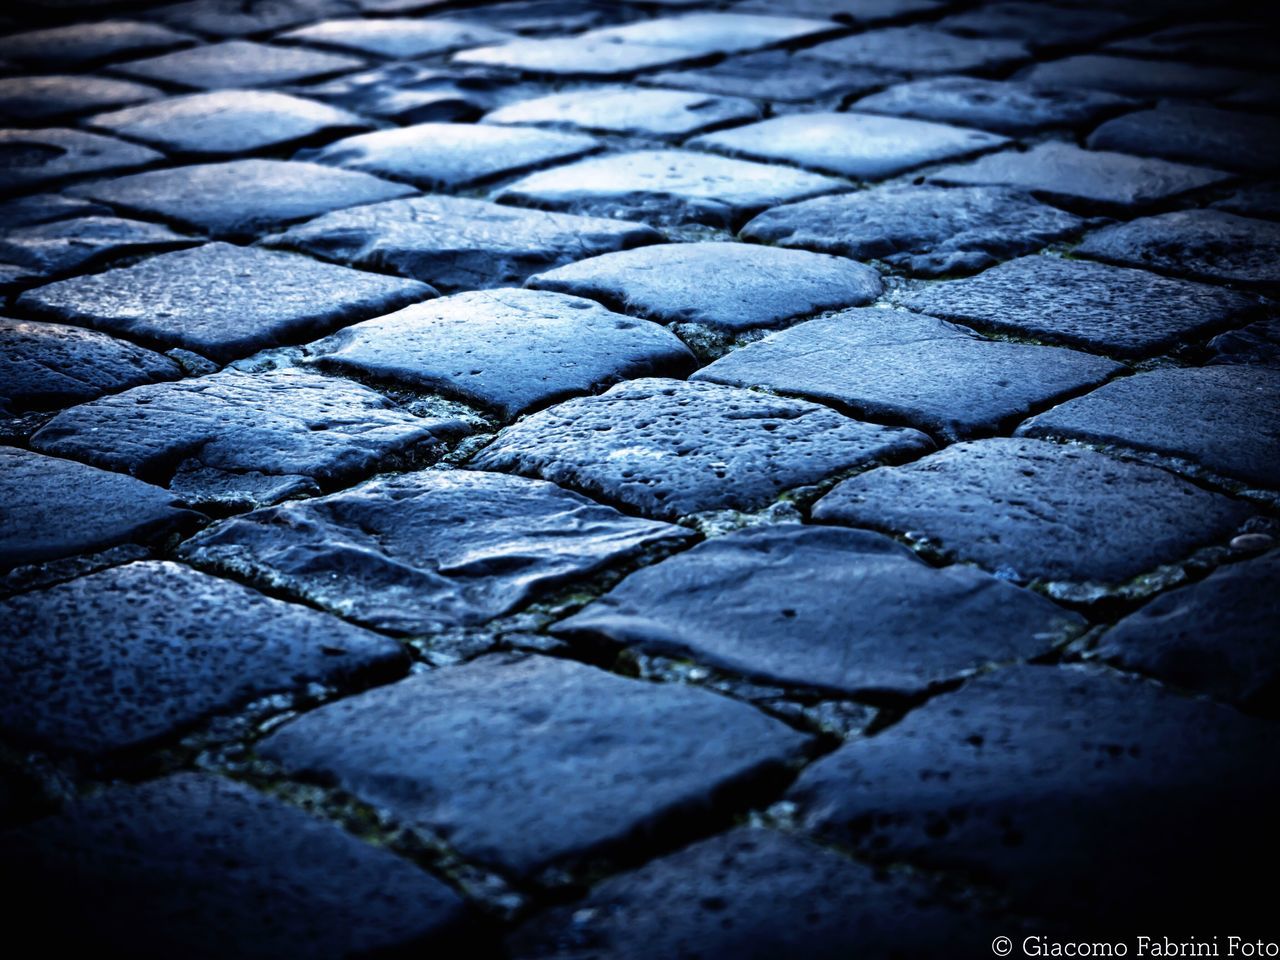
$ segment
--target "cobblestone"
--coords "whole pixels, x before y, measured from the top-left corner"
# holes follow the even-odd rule
[[[853,69],[780,51],[764,52],[730,58],[710,66],[691,70],[661,72],[652,76],[649,82],[708,93],[739,97],[751,97],[787,103],[801,103],[821,97],[837,97],[879,87],[896,75],[868,68]]]
[[[981,39],[962,37],[926,26],[907,26],[872,31],[838,39],[807,49],[804,55],[856,67],[865,67],[909,75],[927,75],[957,72],[993,72],[1006,69],[1029,57],[1029,52],[1022,42],[1004,39]]]
[[[196,42],[196,37],[157,24],[122,19],[58,26],[12,34],[0,39],[0,57],[19,63],[43,67],[85,66],[101,61],[164,51]]]
[[[195,245],[197,240],[179,235],[161,225],[116,217],[93,216],[16,228],[0,234],[0,259],[21,268],[23,282],[30,282],[98,264],[109,258],[149,252],[157,252]]]
[[[1053,88],[1081,88],[1099,90],[1145,99],[1165,97],[1201,98],[1221,96],[1247,88],[1257,81],[1256,75],[1236,69],[1210,66],[1198,66],[1179,62],[1098,55],[1081,55],[1035,65],[1024,76],[1032,84]]]
[[[420,20],[397,18],[379,19],[339,19],[322,21],[281,34],[278,39],[285,41],[297,41],[323,47],[331,47],[363,54],[398,59],[417,58],[483,44],[503,42],[514,38],[509,34],[475,25],[443,20]]]
[[[74,130],[53,128],[38,131],[0,130],[0,155],[5,159],[0,171],[0,194],[50,186],[60,181],[84,174],[120,172],[145,166],[161,159],[160,154],[148,148],[101,135]]]
[[[756,104],[741,98],[725,98],[671,90],[618,87],[612,89],[598,88],[554,94],[508,105],[486,115],[485,122],[501,124],[527,124],[574,128],[590,131],[667,138],[686,136],[712,127],[729,123],[759,119],[761,111]]]
[[[51,75],[38,77],[16,77],[0,79],[0,120],[21,124],[62,119],[78,114],[121,107],[158,97],[162,93],[154,87],[130,81],[106,78],[87,78],[80,76]]]
[[[1104,123],[1089,136],[1089,146],[1096,149],[1118,151],[1262,175],[1273,171],[1275,154],[1280,150],[1280,121],[1251,114],[1187,105],[1164,105],[1157,109],[1129,113]]]
[[[277,46],[242,40],[231,40],[221,43],[184,49],[150,58],[117,65],[115,71],[146,82],[162,82],[183,87],[210,90],[256,87],[315,79],[360,68],[364,61],[348,56]]]

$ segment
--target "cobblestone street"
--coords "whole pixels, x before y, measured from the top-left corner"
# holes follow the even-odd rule
[[[0,9],[0,881],[12,957],[307,958],[362,956],[741,960],[1003,956],[994,940],[1128,940],[1140,935],[1257,940],[1280,942],[1275,886],[1280,769],[1280,46],[1265,4],[1171,0],[182,0],[170,4],[57,0]]]

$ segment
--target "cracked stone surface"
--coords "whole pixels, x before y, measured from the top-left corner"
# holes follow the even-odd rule
[[[364,61],[348,56],[239,40],[230,40],[222,43],[189,48],[145,59],[117,65],[115,71],[148,82],[159,81],[184,87],[211,90],[234,88],[249,88],[314,79],[358,69],[364,65]]]
[[[655,324],[614,313],[589,300],[540,290],[504,289],[465,293],[419,305],[349,327],[312,348],[319,366],[349,375],[439,392],[497,411],[505,420],[575,394],[592,392],[623,380],[646,376],[678,376],[694,369],[694,356],[676,336]]]
[[[559,635],[594,637],[678,658],[688,657],[727,671],[784,686],[807,686],[857,694],[872,691],[912,692],[966,674],[988,663],[1021,660],[1040,655],[1084,621],[1047,600],[966,566],[931,569],[898,543],[876,533],[788,524],[745,530],[707,541],[690,551],[637,572],[599,600],[554,628]]]
[[[135,213],[157,217],[224,239],[250,239],[295,222],[337,209],[399,198],[413,193],[412,188],[377,178],[368,174],[297,161],[250,159],[158,170],[74,188],[73,194],[89,197]]]
[[[1093,148],[1162,158],[1194,164],[1262,175],[1275,172],[1275,157],[1280,148],[1280,120],[1253,114],[1180,104],[1126,114],[1104,123],[1090,135],[1088,143]]]
[[[979,872],[1031,909],[1046,909],[1066,918],[1079,908],[1111,920],[1149,916],[1212,916],[1199,894],[1182,883],[1189,865],[1214,872],[1231,891],[1246,892],[1234,867],[1248,858],[1250,826],[1277,797],[1273,727],[1212,703],[1189,700],[1147,684],[1075,670],[1017,666],[973,681],[954,695],[932,701],[883,734],[850,743],[806,770],[789,794],[809,830],[877,859],[907,860],[926,866]],[[1175,848],[1158,840],[1173,834],[1184,838]]]
[[[927,277],[976,272],[1013,256],[1029,252],[1082,231],[1086,222],[1077,216],[1037,202],[1026,193],[1001,187],[942,188],[930,185],[889,186],[808,200],[772,208],[751,221],[740,231],[746,240],[831,253],[862,260],[879,259],[894,267]]]
[[[418,417],[396,408],[383,396],[360,385],[294,368],[283,368],[255,375],[231,369],[200,378],[141,386],[61,412],[32,437],[32,445],[40,451],[73,458],[164,484],[190,502],[244,507],[351,481],[399,458],[409,461],[443,452],[443,442],[463,431],[460,422]]]
[[[281,34],[278,39],[343,49],[357,53],[397,59],[411,59],[488,43],[498,43],[514,38],[510,34],[476,25],[446,20],[420,20],[401,18],[379,19],[338,19],[322,21]]]
[[[447,946],[466,921],[464,903],[449,887],[389,852],[360,841],[339,828],[236,782],[205,774],[180,774],[140,786],[119,786],[77,805],[62,815],[6,835],[3,874],[16,895],[22,926],[52,945],[80,949],[127,943],[141,955],[158,956],[177,948],[190,957],[283,956],[298,950],[322,959],[393,948]],[[54,919],[52,903],[66,899]]]
[[[142,84],[110,78],[58,75],[49,76],[0,78],[0,120],[22,124],[47,121],[78,114],[121,107],[162,96],[158,89]]]
[[[1008,580],[1089,583],[1119,586],[1161,565],[1182,561],[1196,549],[1228,539],[1253,511],[1247,505],[1201,489],[1158,467],[1117,460],[1083,447],[1066,447],[1029,439],[996,438],[955,444],[934,455],[899,468],[873,470],[842,482],[813,508],[814,519],[884,530],[929,543],[947,555],[975,562]],[[1134,517],[1134,523],[1117,529],[1117,517]]]
[[[835,256],[736,243],[706,242],[653,245],[587,259],[528,278],[528,286],[597,299],[622,311],[669,323],[692,323],[731,332],[778,325],[792,318],[872,301],[882,292],[881,278],[870,268]]]
[[[167,347],[181,347],[223,362],[269,346],[323,334],[342,324],[380,314],[435,295],[431,287],[415,281],[365,273],[280,252],[213,243],[190,250],[177,251],[103,273],[69,279],[27,291],[17,300],[22,308],[46,319],[87,326]]]
[[[722,385],[644,378],[621,384],[598,396],[570,400],[533,415],[506,429],[472,461],[474,466],[536,476],[662,518],[720,509],[750,510],[764,507],[787,489],[817,482],[843,470],[930,450],[932,443],[918,431],[859,423],[816,404],[768,396]]]
[[[695,688],[643,684],[565,660],[487,658],[388,686],[324,707],[281,728],[260,745],[261,752],[290,770],[330,776],[353,793],[389,809],[407,821],[448,835],[451,845],[474,858],[526,877],[557,861],[583,859],[708,814],[706,796],[715,789],[768,775],[803,747],[802,735],[743,705]],[[640,804],[634,784],[645,784]]]
[[[760,106],[740,97],[720,97],[677,90],[641,89],[619,86],[557,93],[504,106],[486,115],[485,122],[499,124],[518,124],[563,127],[592,131],[666,138],[690,135],[718,125],[760,119]]]
[[[873,422],[909,425],[951,441],[1012,427],[1036,410],[1098,384],[1125,369],[1118,363],[1071,350],[985,339],[962,327],[930,317],[883,309],[860,309],[806,322],[729,353],[696,373],[692,379],[745,387],[757,387],[834,405]]]
[[[1121,379],[1087,395],[1062,404],[1028,422],[1019,431],[1025,435],[1063,437],[1148,451],[1184,460],[1223,476],[1270,488],[1280,487],[1280,419],[1280,371],[1239,365],[1220,365],[1203,368],[1157,369]]]
[[[172,534],[194,526],[196,515],[180,507],[174,494],[130,477],[104,471],[91,466],[12,447],[0,446],[0,531],[0,569],[98,552],[129,543],[156,544]]]
[[[272,599],[246,587],[169,562],[147,561],[120,566],[51,588],[0,601],[5,641],[0,656],[0,686],[5,692],[0,728],[24,741],[89,756],[110,755],[170,737],[206,717],[265,694],[304,688],[310,682],[340,683],[395,675],[405,669],[404,655],[395,641],[367,632],[313,610]]]
[[[1187,281],[1169,279],[1145,271],[1050,256],[1033,256],[1005,262],[978,276],[925,288],[903,300],[912,309],[982,328],[1070,345],[1123,357],[1144,357],[1163,351],[1184,339],[1234,325],[1256,309],[1256,301],[1246,295]]]
[[[642,151],[584,159],[568,166],[531,174],[500,190],[495,200],[588,214],[640,219],[666,224],[692,222],[727,228],[766,207],[847,188],[844,181],[798,170],[788,170],[748,161],[671,150],[667,151]]]
[[[103,174],[141,168],[161,159],[161,154],[148,148],[106,136],[69,129],[52,128],[40,130],[0,130],[0,194],[45,187],[73,177],[95,173]]]
[[[218,525],[182,548],[183,556],[268,585],[377,629],[404,634],[421,634],[449,627],[479,625],[517,609],[551,589],[662,544],[677,545],[690,534],[676,526],[631,518],[548,483],[498,474],[451,470],[428,470],[366,484],[328,497],[270,508]]]
[[[928,163],[953,159],[1003,145],[1007,139],[990,133],[915,120],[854,113],[792,114],[725,131],[703,135],[692,141],[692,145],[754,160],[781,161],[827,173],[865,179],[885,178]]]
[[[448,290],[519,284],[534,272],[574,260],[661,241],[662,235],[649,226],[625,221],[511,207],[468,198],[440,196],[419,196],[402,200],[356,207],[322,216],[267,240],[268,244],[294,249],[321,257],[419,279]]]
[[[1207,345],[1209,356],[1208,362],[1216,364],[1255,364],[1261,366],[1280,367],[1280,317],[1256,322],[1240,329],[1221,334],[1209,341]]]
[[[171,250],[195,245],[199,240],[179,235],[162,225],[109,216],[92,216],[76,219],[68,219],[8,230],[0,234],[0,259],[21,268],[25,282],[98,265],[108,259],[133,254]]]
[[[1027,47],[1017,40],[961,37],[929,26],[906,26],[870,31],[838,39],[807,49],[803,55],[849,66],[873,68],[907,75],[925,75],[958,72],[992,72],[1006,69],[1030,57]]]

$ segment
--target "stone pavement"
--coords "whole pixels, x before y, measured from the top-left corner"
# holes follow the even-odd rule
[[[1189,0],[393,0],[32,0],[0,11],[0,856],[6,935],[54,950],[136,957],[989,957],[993,938],[1167,935],[1277,939],[1273,870],[1280,778],[1280,49],[1262,4]]]

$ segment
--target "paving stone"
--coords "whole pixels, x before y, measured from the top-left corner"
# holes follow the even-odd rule
[[[1238,330],[1220,334],[1207,344],[1210,355],[1207,362],[1217,364],[1242,364],[1275,367],[1280,367],[1280,317],[1256,322]]]
[[[646,379],[620,384],[601,395],[571,400],[535,414],[510,427],[471,461],[474,466],[540,477],[663,519],[712,510],[753,510],[766,506],[784,491],[854,468],[931,449],[929,438],[915,431],[856,422],[818,405],[715,384]]]
[[[1244,216],[1272,219],[1280,219],[1280,182],[1264,182],[1243,187],[1224,199],[1216,202],[1211,206]]]
[[[585,34],[571,37],[541,38],[526,38],[503,44],[473,48],[453,55],[454,62],[511,70],[534,75],[577,76],[597,78],[613,78],[626,76],[640,71],[672,67],[701,59],[704,55],[695,49],[618,42]]]
[[[734,11],[754,11],[778,13],[784,12],[789,15],[832,19],[861,26],[899,19],[917,14],[939,11],[945,7],[945,3],[938,0],[781,0],[745,0],[729,8]]]
[[[153,257],[133,265],[62,281],[27,291],[17,301],[22,308],[43,318],[88,326],[166,347],[181,347],[223,362],[267,347],[314,338],[344,324],[385,313],[435,294],[426,284],[348,269],[281,252],[214,243]]]
[[[196,37],[156,24],[122,19],[48,27],[0,37],[0,57],[21,63],[49,67],[81,66],[130,55],[134,56],[168,50],[194,42]]]
[[[728,123],[760,119],[762,108],[745,99],[719,97],[676,90],[642,89],[631,87],[596,88],[558,93],[508,105],[488,114],[484,121],[499,124],[531,124],[654,137],[674,137],[687,135]]]
[[[450,13],[451,19],[480,23],[488,27],[524,34],[535,35],[577,33],[590,29],[629,21],[643,15],[635,9],[613,4],[603,5],[587,0],[508,0],[496,5],[477,8],[461,8]]]
[[[700,91],[704,93],[788,102],[802,102],[823,97],[838,97],[875,89],[895,79],[895,75],[867,68],[848,68],[776,50],[729,58],[710,66],[689,70],[663,72],[639,79],[641,83]]]
[[[360,114],[408,124],[427,122],[463,122],[478,118],[486,109],[491,91],[499,86],[496,80],[462,76],[435,68],[401,61],[298,89],[306,96]]]
[[[337,136],[370,126],[364,119],[334,107],[290,95],[266,91],[222,91],[169,98],[94,116],[88,121],[91,125],[154,145],[173,154],[199,156],[223,156],[288,146],[320,136]]]
[[[745,126],[703,135],[691,141],[691,145],[757,160],[786,162],[828,173],[870,179],[889,177],[927,163],[955,159],[999,146],[1009,142],[1003,137],[990,133],[915,120],[869,114],[841,113],[813,114],[807,113],[780,116]]]
[[[153,87],[129,81],[80,75],[51,75],[0,78],[0,118],[7,122],[25,123],[50,120],[98,110],[111,109],[155,98],[162,94]]]
[[[1023,41],[1033,50],[1039,51],[1055,47],[1093,45],[1134,24],[1134,18],[1121,10],[1110,10],[1104,7],[1072,8],[1015,0],[1015,2],[997,2],[947,16],[935,23],[936,28],[964,36],[1005,38]]]
[[[164,356],[97,332],[68,326],[0,318],[0,416],[13,416],[33,410],[49,409],[94,399],[104,393],[152,382],[176,378],[181,374],[178,365]]]
[[[1090,135],[1088,145],[1093,148],[1144,155],[1262,175],[1274,173],[1277,167],[1276,156],[1280,151],[1280,119],[1189,104],[1171,104],[1155,109],[1126,114],[1106,122]]]
[[[598,148],[596,140],[582,135],[523,128],[447,123],[424,123],[408,127],[383,130],[349,137],[302,156],[306,159],[382,175],[427,188],[436,187],[460,188],[550,163],[575,159]]]
[[[630,222],[517,208],[473,199],[442,196],[422,196],[336,211],[295,227],[266,242],[319,256],[421,279],[447,290],[516,285],[534,272],[579,258],[663,240],[662,235],[648,226]]]
[[[341,330],[313,347],[317,363],[336,372],[438,392],[492,409],[507,419],[576,394],[591,392],[622,380],[644,376],[683,376],[695,369],[695,358],[674,334],[648,321],[631,319],[604,309],[593,301],[536,290],[507,289],[464,293],[418,305]]]
[[[19,266],[25,271],[23,280],[32,280],[89,266],[112,257],[154,251],[169,250],[192,245],[199,241],[176,234],[162,225],[108,216],[94,216],[17,228],[0,233],[0,259]]]
[[[61,219],[112,214],[110,208],[77,197],[53,193],[22,196],[0,202],[0,221],[7,229],[12,229],[46,223]]]
[[[7,446],[0,448],[0,568],[10,568],[105,550],[126,543],[158,543],[170,535],[193,527],[197,515],[180,508],[170,492],[134,479],[81,464]]]
[[[1118,363],[1070,350],[982,339],[966,329],[936,319],[893,310],[861,309],[809,321],[733,351],[698,372],[693,379],[744,387],[758,387],[839,406],[866,420],[913,426],[949,440],[991,433],[1014,426],[1037,409],[1098,383],[1125,369]]]
[[[1190,210],[1172,212],[1107,227],[1091,235],[1075,250],[1076,254],[1119,264],[1180,274],[1197,279],[1254,286],[1273,291],[1280,289],[1280,223],[1243,217],[1217,210]]]
[[[1221,328],[1237,324],[1257,307],[1253,297],[1205,285],[1162,277],[1145,271],[1049,256],[1032,256],[1009,261],[977,276],[930,286],[907,296],[902,302],[911,309],[986,329],[1076,346],[1124,357],[1149,356]]]
[[[1085,221],[1067,212],[1038,203],[1024,192],[1001,187],[968,187],[944,188],[928,185],[884,187],[803,201],[773,208],[750,221],[741,232],[747,240],[789,247],[811,249],[858,259],[879,259],[894,267],[927,277],[981,270],[1009,257],[1030,252],[1082,231]]]
[[[679,527],[631,518],[548,483],[500,474],[456,470],[429,470],[372,481],[345,492],[261,510],[220,525],[182,546],[183,556],[288,593],[374,628],[402,634],[423,634],[442,629],[476,626],[514,611],[552,589],[660,545],[675,546],[691,534]]]
[[[45,187],[73,177],[95,173],[120,172],[145,166],[162,159],[162,155],[148,148],[106,136],[69,129],[51,128],[39,130],[0,130],[0,193]]]
[[[1245,706],[1270,706],[1280,688],[1280,667],[1273,635],[1280,609],[1280,553],[1274,552],[1258,558],[1221,567],[1199,583],[1164,594],[1107,631],[1090,654],[1123,669],[1146,674],[1179,688],[1198,692]]]
[[[814,507],[813,518],[905,534],[933,545],[948,556],[974,562],[1014,582],[1078,583],[1119,586],[1161,565],[1180,562],[1198,548],[1228,538],[1251,512],[1247,506],[1201,489],[1157,467],[1117,460],[1083,447],[1069,447],[1027,439],[998,438],[954,444],[939,453],[903,467],[873,470],[842,482]]]
[[[1022,78],[1035,85],[1053,88],[1081,88],[1099,90],[1145,99],[1214,97],[1246,88],[1256,81],[1256,75],[1241,70],[1166,61],[1088,54],[1033,65]]]
[[[407,822],[441,832],[462,855],[524,877],[554,863],[588,858],[637,842],[706,815],[717,791],[773,773],[804,744],[801,735],[750,707],[696,688],[634,681],[565,660],[537,657],[511,662],[492,657],[420,676],[326,706],[286,725],[258,745],[260,752],[294,774],[322,775]]]
[[[497,191],[496,200],[589,214],[641,219],[665,224],[693,222],[729,228],[765,207],[847,188],[846,182],[797,170],[685,151],[661,150],[604,155],[527,176]]]
[[[1177,916],[1202,922],[1215,916],[1214,904],[1231,903],[1233,916],[1256,916],[1257,900],[1240,881],[1258,850],[1277,797],[1274,726],[1213,703],[1185,699],[1153,685],[1077,669],[1020,666],[982,676],[955,693],[935,698],[877,736],[857,739],[807,768],[789,794],[808,829],[875,859],[912,861],[927,867],[957,870],[998,884],[1027,909],[1068,919],[1075,929],[1096,929]],[[1208,875],[1230,899],[1206,904],[1202,879]]]
[[[869,267],[828,255],[728,242],[705,242],[653,245],[579,261],[529,278],[528,286],[597,299],[620,310],[668,323],[692,323],[727,332],[779,325],[792,318],[831,309],[872,302],[883,290],[879,275]]]
[[[154,216],[222,238],[250,239],[291,223],[338,209],[408,196],[414,192],[410,187],[385,181],[367,174],[298,161],[251,159],[159,170],[73,188],[72,193],[89,197],[134,213]]]
[[[738,53],[813,37],[834,31],[836,26],[828,20],[763,15],[759,14],[713,12],[658,18],[590,31],[586,36],[592,39],[616,43],[663,47],[675,47],[701,55]]]
[[[1115,152],[1087,150],[1063,142],[1046,142],[1024,151],[1007,151],[980,158],[969,163],[948,166],[929,175],[934,182],[955,185],[997,184],[1025,189],[1047,200],[1076,210],[1120,213],[1150,206],[1229,179],[1227,173],[1151,158],[1141,158]]]
[[[247,36],[277,31],[326,16],[335,16],[355,11],[367,5],[346,0],[261,0],[248,5],[242,0],[189,0],[184,2],[163,6],[150,12],[150,16],[170,25],[176,25],[219,37]]]
[[[382,466],[442,454],[445,440],[456,438],[464,429],[458,421],[421,418],[396,408],[381,395],[360,385],[295,368],[282,368],[255,375],[231,369],[196,379],[141,386],[70,409],[54,417],[30,439],[34,449],[65,456],[161,483],[190,502],[238,509],[356,480]]]
[[[684,553],[633,574],[599,600],[553,628],[557,634],[572,637],[597,637],[657,654],[696,661],[770,684],[819,688],[844,694],[913,693],[993,663],[1042,656],[1053,643],[1085,622],[1047,600],[966,566],[932,569],[891,539],[870,532],[785,524],[744,530],[707,541]]]
[[[896,85],[861,99],[853,106],[860,111],[912,117],[1016,135],[1031,133],[1054,127],[1070,127],[1091,124],[1136,102],[1130,99],[1101,91],[1047,89],[1016,81],[999,81],[963,76],[952,76],[918,80]]]
[[[52,587],[0,601],[5,642],[0,653],[0,687],[5,693],[0,725],[12,738],[59,752],[95,757],[148,747],[176,735],[204,719],[269,694],[303,689],[310,683],[336,684],[394,677],[407,669],[407,659],[396,641],[367,632],[312,609],[272,599],[240,585],[169,562],[147,561],[113,568]]]
[[[1223,476],[1267,487],[1280,486],[1280,372],[1231,364],[1201,368],[1156,369],[1111,383],[1088,395],[1067,402],[1031,420],[1019,430],[1025,435],[1064,437],[1145,450],[1184,460]]]
[[[343,19],[325,20],[292,30],[276,38],[344,49],[360,53],[391,58],[404,59],[443,53],[471,46],[504,42],[515,38],[507,33],[477,25],[448,20],[386,18],[382,19]]]
[[[365,62],[349,56],[238,40],[194,47],[117,65],[114,71],[146,81],[158,81],[183,87],[207,90],[219,90],[268,86],[324,77],[361,68]]]
[[[1184,23],[1171,26],[1151,34],[1123,38],[1112,42],[1107,48],[1144,57],[1170,58],[1214,61],[1234,65],[1243,63],[1269,70],[1275,67],[1275,29],[1256,22],[1239,21]]]
[[[870,960],[887,960],[893,956],[952,957],[959,944],[982,943],[993,922],[949,907],[924,882],[883,874],[824,848],[772,830],[741,828],[706,840],[630,872],[601,881],[584,900],[542,914],[515,932],[511,954],[521,959],[584,960],[601,956],[629,960],[660,956],[767,960],[788,954],[816,957],[856,956]]]
[[[231,781],[204,774],[179,774],[140,786],[116,787],[54,818],[41,821],[6,835],[5,878],[15,892],[15,930],[50,944],[51,948],[152,957],[180,955],[196,958],[306,956],[338,958],[411,947],[448,950],[465,922],[464,904],[450,888],[394,854],[353,837],[336,826]]]
[[[1001,71],[1031,57],[1025,43],[1006,39],[978,39],[958,36],[929,26],[916,25],[875,30],[840,38],[805,50],[802,56],[818,58],[854,68],[872,68],[908,75],[926,75],[959,72],[988,73]]]

